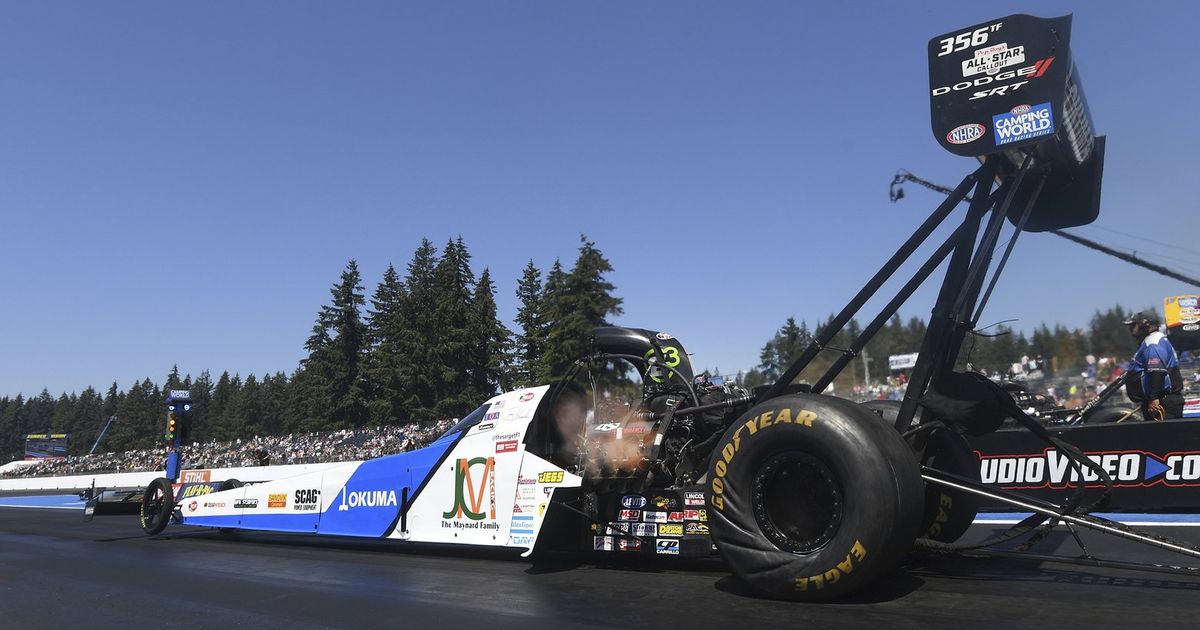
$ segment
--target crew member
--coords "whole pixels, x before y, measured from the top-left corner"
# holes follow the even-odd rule
[[[1131,362],[1130,372],[1139,373],[1142,392],[1141,406],[1144,418],[1148,420],[1161,420],[1171,418],[1181,418],[1183,414],[1182,379],[1176,352],[1167,337],[1159,331],[1158,322],[1140,311],[1125,321],[1133,337],[1142,341]]]

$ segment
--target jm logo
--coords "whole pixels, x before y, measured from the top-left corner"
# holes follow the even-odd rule
[[[496,519],[495,500],[494,457],[478,457],[469,460],[464,458],[458,459],[455,469],[455,502],[451,509],[443,514],[444,519],[461,519],[465,517],[477,521],[485,518]],[[477,487],[471,469],[477,466],[484,467]],[[487,513],[484,512],[483,504],[485,485],[487,489],[490,507]]]

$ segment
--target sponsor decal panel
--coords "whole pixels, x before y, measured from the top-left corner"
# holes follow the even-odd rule
[[[936,87],[931,91],[932,97],[939,97],[954,92],[958,92],[975,88],[987,88],[980,90],[974,90],[968,100],[978,100],[990,97],[1016,93],[1032,80],[1042,78],[1056,59],[1052,56],[1037,61],[1031,65],[1002,71],[995,74],[985,74],[950,85]]]
[[[198,506],[198,504],[196,500],[191,500],[188,504],[187,508],[189,512],[193,512],[197,510]]]
[[[234,509],[256,509],[258,506],[258,499],[251,498],[247,499],[240,499],[234,502]]]
[[[455,476],[455,494],[450,509],[443,513],[442,528],[472,530],[473,529],[496,530],[500,529],[500,524],[496,522],[495,472],[495,457],[459,458],[454,466]],[[528,518],[532,520],[532,514]]]
[[[1007,489],[1035,489],[1046,488],[1059,489],[1075,487],[1082,483],[1089,487],[1102,487],[1103,483],[1095,472],[1084,467],[1082,478],[1067,456],[1050,447],[1040,454],[983,456],[980,461],[980,471],[982,483],[995,485]],[[1137,450],[1122,451],[1086,452],[1086,456],[1109,474],[1115,488],[1148,487],[1158,485],[1169,487],[1200,487],[1200,451],[1185,451],[1160,454]]]
[[[271,509],[285,508],[287,501],[287,493],[272,493],[268,495],[268,502],[267,507]]]
[[[515,452],[518,450],[518,442],[515,440],[508,440],[496,442],[495,449],[495,453],[499,454]]]
[[[662,510],[669,510],[677,508],[677,500],[673,498],[660,496],[655,496],[651,502],[656,507]]]
[[[975,50],[971,58],[962,61],[962,74],[964,78],[980,74],[995,75],[1003,68],[1025,63],[1025,46],[1008,47],[1008,43],[999,43],[994,45]]]
[[[211,481],[211,470],[186,470],[182,472],[181,479],[182,483],[206,483]]]
[[[660,524],[658,527],[657,535],[661,537],[668,536],[682,536],[684,533],[683,525],[679,524]]]
[[[656,523],[663,523],[667,522],[667,513],[658,511],[646,511],[643,515],[643,519],[645,522]]]
[[[711,532],[706,524],[697,522],[689,522],[685,524],[685,534],[690,535],[707,535]]]
[[[633,509],[638,509],[644,507],[647,502],[644,497],[637,495],[631,495],[622,497],[621,503],[624,508]]]
[[[681,511],[668,512],[667,522],[682,522],[685,520],[684,515],[685,513]]]
[[[1055,130],[1051,105],[1049,102],[1033,106],[1020,106],[1009,112],[993,116],[993,125],[996,145],[1000,146],[1052,134]]]
[[[315,511],[318,509],[320,500],[320,489],[311,488],[309,489],[299,489],[294,492],[293,503],[293,511]]]
[[[550,471],[540,472],[538,476],[538,483],[547,484],[553,484],[562,483],[564,480],[564,471]]]
[[[531,401],[535,396],[534,392],[530,391],[525,393],[520,396],[519,401],[523,403]]]
[[[653,523],[631,523],[632,529],[632,535],[640,537],[654,537],[657,533],[657,526]]]
[[[227,504],[224,502],[206,502],[202,505],[206,508],[225,508]]]
[[[619,511],[618,520],[623,521],[635,521],[639,520],[641,514],[640,510],[630,509],[623,509]]]
[[[613,536],[594,536],[594,550],[601,551],[613,551],[614,547]]]
[[[957,145],[966,144],[973,142],[984,136],[986,132],[986,128],[982,124],[972,123],[962,125],[951,130],[946,137],[947,142]]]
[[[679,541],[675,539],[658,539],[655,544],[655,553],[662,555],[679,555]]]
[[[705,504],[704,492],[685,492],[685,505],[690,506],[696,506],[703,507]]]
[[[397,506],[398,502],[395,490],[382,490],[348,491],[343,487],[339,496],[338,511],[348,511],[354,508],[365,507],[376,507]]]
[[[621,538],[616,540],[617,546],[617,551],[625,552],[634,551],[641,551],[642,547],[642,543],[639,539]]]
[[[694,509],[688,509],[683,512],[684,516],[684,520],[691,521],[695,521],[700,520],[700,510]]]
[[[487,421],[492,421],[500,419],[500,411],[493,411],[486,414],[484,420]]]
[[[181,499],[201,496],[211,494],[214,490],[213,486],[209,483],[197,483],[190,485],[184,485],[179,498]]]

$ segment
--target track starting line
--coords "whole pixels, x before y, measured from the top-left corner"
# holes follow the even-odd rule
[[[1111,513],[1097,513],[1094,515],[1133,526],[1200,526],[1200,514],[1159,513],[1155,514]],[[85,501],[79,499],[78,495],[51,495],[16,497],[0,497],[0,507],[34,508],[41,509],[73,509],[82,510],[85,506]],[[1008,525],[1015,524],[1028,517],[1030,513],[993,513],[979,513],[973,523],[980,525]]]

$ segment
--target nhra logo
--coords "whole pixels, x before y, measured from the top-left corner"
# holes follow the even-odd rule
[[[1089,459],[1097,464],[1111,476],[1114,487],[1144,487],[1160,484],[1169,487],[1190,487],[1200,485],[1200,452],[1174,453],[1166,456],[1140,451],[1119,451],[1086,454]],[[1054,449],[1047,449],[1044,453],[1037,455],[1026,455],[983,457],[980,462],[980,472],[983,483],[996,485],[1008,489],[1064,488],[1076,486],[1080,483],[1080,473],[1067,457]],[[1082,475],[1084,485],[1103,485],[1098,474],[1084,467]]]
[[[981,138],[985,133],[986,129],[983,125],[973,123],[959,126],[949,132],[946,137],[947,142],[957,145],[967,144]]]
[[[495,457],[477,457],[472,459],[459,458],[455,467],[455,496],[453,506],[442,515],[444,519],[461,519],[465,517],[476,522],[487,518],[496,519],[495,502]],[[476,480],[472,473],[472,467],[484,466],[476,486]],[[488,491],[490,508],[486,513],[483,507],[485,487]]]

